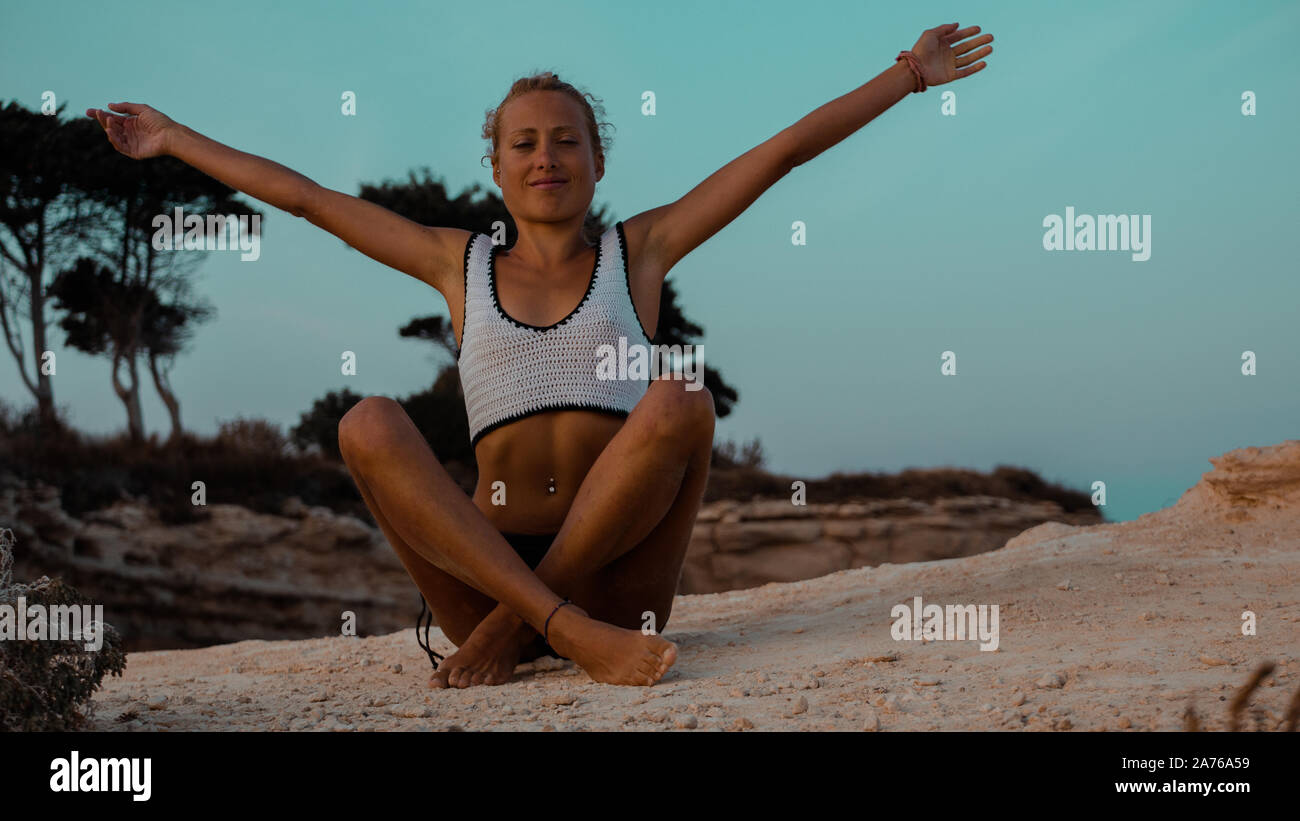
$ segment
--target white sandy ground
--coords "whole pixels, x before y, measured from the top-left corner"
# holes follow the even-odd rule
[[[382,637],[242,642],[208,648],[131,654],[123,678],[108,678],[96,698],[95,730],[853,730],[1181,730],[1187,705],[1194,704],[1203,729],[1226,730],[1232,696],[1262,660],[1276,662],[1275,673],[1253,694],[1242,729],[1278,729],[1300,681],[1300,440],[1230,452],[1173,506],[1132,522],[1079,528],[1050,523],[1028,530],[997,551],[960,559],[849,570],[808,581],[678,599],[664,636],[678,645],[679,659],[663,681],[651,688],[598,685],[569,662],[523,664],[506,686],[428,690],[430,666],[411,629]],[[894,641],[890,608],[920,595],[927,604],[999,604],[1000,647],[985,653],[972,641]],[[1242,612],[1256,613],[1258,635],[1242,636]],[[440,653],[452,649],[436,628],[429,634]]]

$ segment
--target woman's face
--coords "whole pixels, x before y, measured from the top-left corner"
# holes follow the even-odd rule
[[[494,180],[501,189],[506,208],[517,218],[540,222],[554,222],[585,216],[594,196],[595,184],[603,175],[603,159],[596,157],[581,106],[565,93],[556,91],[532,91],[512,100],[502,113],[497,162],[493,164]],[[542,180],[559,179],[558,185],[538,185]]]

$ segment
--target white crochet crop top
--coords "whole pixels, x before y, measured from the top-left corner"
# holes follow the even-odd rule
[[[494,268],[497,249],[489,235],[477,231],[467,240],[464,265],[465,283],[464,317],[457,356],[459,375],[466,405],[472,447],[490,431],[536,413],[558,410],[588,410],[626,417],[648,388],[648,379],[598,379],[599,347],[606,344],[621,352],[619,337],[625,337],[627,346],[651,344],[631,299],[625,234],[621,220],[603,234],[596,248],[596,260],[586,293],[571,313],[551,326],[536,326],[518,321],[506,313],[499,303]]]

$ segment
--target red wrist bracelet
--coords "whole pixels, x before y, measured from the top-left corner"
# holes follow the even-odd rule
[[[921,72],[919,61],[912,51],[906,50],[899,53],[895,61],[905,59],[916,79],[917,86],[913,93],[919,93],[925,91],[927,87]]]

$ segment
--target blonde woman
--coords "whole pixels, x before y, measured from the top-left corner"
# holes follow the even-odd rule
[[[472,499],[460,490],[397,402],[381,396],[364,398],[345,415],[338,430],[342,453],[359,491],[456,652],[435,658],[431,686],[460,688],[509,681],[518,662],[551,653],[572,659],[597,681],[625,685],[653,685],[676,660],[676,646],[659,635],[668,621],[690,535],[707,483],[715,410],[710,392],[677,378],[602,380],[594,372],[595,349],[604,344],[648,345],[656,332],[662,281],[675,264],[737,217],[777,180],[856,131],[909,94],[983,70],[993,37],[953,23],[931,29],[873,80],[822,106],[718,170],[678,200],[616,223],[591,245],[582,230],[607,158],[596,110],[578,89],[549,72],[518,80],[486,120],[493,176],[519,234],[510,249],[496,247],[486,233],[419,225],[372,203],[322,187],[284,166],[219,144],[141,104],[121,103],[86,111],[100,122],[116,149],[136,159],[170,154],[240,191],[318,225],[364,253],[433,287],[445,298],[459,350],[458,361],[479,475]]]

